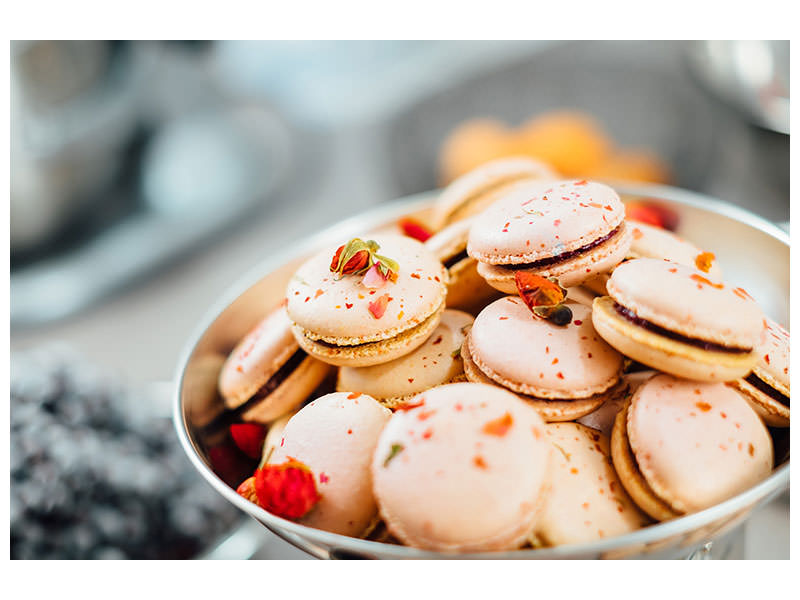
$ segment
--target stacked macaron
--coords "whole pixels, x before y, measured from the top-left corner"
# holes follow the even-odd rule
[[[563,287],[575,286],[596,275],[608,272],[625,258],[631,243],[631,237],[626,224],[624,207],[617,193],[605,184],[583,181],[553,181],[519,184],[505,194],[476,218],[469,232],[467,253],[478,261],[478,271],[490,285],[505,293],[516,293],[514,281],[516,272],[522,271],[545,277],[556,277]]]

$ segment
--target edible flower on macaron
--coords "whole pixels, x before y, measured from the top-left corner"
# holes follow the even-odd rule
[[[298,519],[306,515],[317,503],[321,497],[317,489],[313,473],[306,465],[299,461],[290,458],[279,465],[267,464],[255,471],[254,475],[243,482],[237,489],[238,494],[260,506],[271,513],[286,519]]]
[[[572,310],[564,304],[567,294],[567,290],[561,287],[556,277],[547,278],[524,271],[517,271],[515,275],[515,282],[518,294],[532,313],[538,317],[549,320],[557,325],[566,325],[572,321]]]
[[[345,244],[336,249],[330,267],[330,271],[336,273],[340,276],[349,275],[361,275],[369,272],[373,266],[377,266],[377,272],[386,279],[395,282],[399,271],[399,266],[397,262],[387,257],[376,254],[380,248],[378,243],[373,240],[362,240],[358,238],[353,238]]]

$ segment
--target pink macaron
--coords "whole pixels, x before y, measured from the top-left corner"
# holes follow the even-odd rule
[[[763,423],[745,400],[731,388],[723,384],[692,381],[661,374],[650,379],[640,386],[628,406],[618,414],[612,434],[612,454],[614,465],[625,488],[637,505],[654,518],[662,520],[711,507],[753,486],[769,474],[773,464],[772,441]]]
[[[611,188],[601,183],[582,181],[560,181],[519,184],[479,215],[470,229],[467,250],[468,254],[479,262],[478,271],[492,286],[507,293],[515,293],[514,279],[516,271],[523,270],[545,277],[556,277],[563,287],[575,286],[595,275],[609,271],[626,257],[632,239],[625,223],[624,207],[617,193]]]
[[[656,369],[679,376],[704,381],[729,381],[747,375],[757,360],[756,346],[760,343],[764,329],[763,316],[758,306],[744,289],[711,280],[699,270],[665,260],[643,258],[625,262],[615,269],[607,285],[609,295],[594,300],[592,316],[595,328],[606,341],[627,356]]]
[[[758,359],[751,373],[744,378],[728,383],[743,394],[753,408],[762,418],[767,425],[774,427],[789,427],[790,419],[790,336],[788,331],[770,319],[766,319],[767,328],[765,337],[757,352]]]
[[[292,333],[291,324],[283,307],[276,307],[246,335],[231,352],[219,374],[218,387],[227,409],[239,411],[242,420],[267,423],[283,415],[305,401],[331,370],[330,366],[307,355],[299,346]]]
[[[377,509],[372,490],[372,477],[370,471],[370,462],[379,437],[392,412],[367,395],[354,393],[331,393],[312,401],[291,418],[286,425],[280,442],[269,460],[269,464],[280,464],[291,458],[304,464],[312,471],[321,498],[309,513],[300,519],[302,524],[353,537],[362,536],[373,523]]]
[[[512,549],[520,546],[533,528],[545,490],[545,479],[551,451],[541,416],[515,395],[496,387],[470,383],[457,383],[434,388],[415,397],[407,410],[395,412],[380,437],[372,463],[373,482],[381,516],[392,534],[406,544],[425,549],[453,552],[473,552]]]
[[[565,304],[571,309],[573,318],[566,326],[560,326],[534,315],[519,297],[507,296],[492,303],[478,315],[462,348],[465,373],[470,381],[502,386],[518,394],[540,412],[546,421],[568,421],[587,414],[598,408],[608,398],[621,375],[624,358],[600,337],[592,326],[590,307],[569,301]]]

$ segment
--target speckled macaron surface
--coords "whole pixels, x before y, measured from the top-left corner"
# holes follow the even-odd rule
[[[490,203],[496,196],[493,192],[519,181],[532,180],[551,180],[557,177],[556,173],[544,163],[525,157],[510,157],[490,161],[476,168],[453,181],[441,194],[435,203],[432,218],[433,225],[436,229],[470,216]]]
[[[389,281],[380,289],[369,289],[363,284],[361,275],[346,275],[339,277],[330,271],[330,263],[339,245],[327,248],[302,265],[291,279],[287,289],[287,311],[291,320],[300,327],[308,338],[338,345],[353,345],[388,339],[423,322],[442,306],[446,292],[447,275],[443,266],[422,243],[407,237],[392,235],[376,237],[380,254],[396,261],[400,265],[396,283]],[[378,318],[368,307],[379,299],[386,296],[385,312]]]
[[[412,399],[413,408],[395,412],[381,435],[372,464],[374,487],[381,515],[390,531],[406,544],[427,549],[456,552],[510,549],[520,546],[533,527],[541,500],[551,450],[541,417],[512,393],[491,386],[469,383],[458,383],[434,388]]]
[[[608,437],[598,432],[576,423],[551,423],[546,425],[547,436],[554,448],[548,480],[551,487],[534,531],[538,542],[548,545],[583,543],[632,532],[646,525],[650,521],[628,497],[611,464]]]
[[[435,386],[447,383],[464,372],[459,352],[466,332],[474,320],[471,315],[457,310],[447,309],[443,313],[439,324],[425,343],[412,352],[402,357],[386,363],[365,367],[342,367],[339,371],[337,385],[338,391],[359,392],[367,394],[379,400],[400,399],[411,396]]]
[[[514,391],[542,398],[556,399],[583,398],[606,391],[619,380],[624,359],[594,331],[589,307],[578,303],[566,302],[573,314],[573,320],[565,326],[560,326],[534,315],[519,297],[508,296],[493,302],[478,315],[470,332],[469,349],[472,360],[490,378]]]
[[[759,358],[752,372],[759,378],[786,396],[790,396],[790,336],[789,332],[773,320],[766,318],[766,334],[763,341],[758,350]]]
[[[713,506],[751,487],[770,474],[773,462],[773,452],[771,438],[758,416],[738,393],[723,384],[695,382],[660,374],[640,386],[633,398],[627,417],[627,433],[638,467],[647,483],[657,496],[681,514]]]
[[[219,377],[219,389],[229,408],[235,408],[251,397],[300,348],[291,331],[291,324],[282,306],[271,312],[237,344],[224,364]]]
[[[362,535],[376,514],[376,506],[372,490],[372,480],[369,465],[380,434],[392,413],[366,394],[332,393],[312,401],[291,418],[284,428],[282,438],[269,463],[280,464],[290,457],[303,463],[313,472],[321,499],[307,515],[299,521],[303,524],[332,532],[357,537]]]
[[[630,222],[632,241],[628,257],[635,258],[648,258],[665,259],[694,268],[704,273],[714,281],[722,281],[722,272],[714,254],[701,250],[690,242],[663,228],[639,222]]]
[[[563,181],[559,182],[535,182],[518,186],[483,212],[470,229],[468,244],[468,254],[488,264],[520,264],[529,263],[577,250],[611,233],[624,222],[624,206],[613,189],[601,183],[581,181]]]
[[[689,267],[663,260],[643,258],[625,262],[615,269],[607,285],[609,294],[617,303],[634,312],[637,317],[684,336],[736,348],[753,349],[759,342],[764,325],[761,310],[749,294],[743,289],[712,281],[704,274]]]

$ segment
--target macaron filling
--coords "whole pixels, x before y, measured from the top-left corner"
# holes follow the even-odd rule
[[[688,337],[655,324],[636,315],[634,311],[614,301],[614,307],[617,313],[630,322],[638,326],[670,339],[706,350],[710,351],[723,352],[734,354],[746,354],[752,352],[752,348],[731,347],[701,339]]]
[[[462,251],[454,255],[443,262],[444,267],[449,270],[462,261],[468,259],[469,257],[465,247]]]
[[[754,373],[752,373],[745,378],[745,381],[757,389],[788,408],[790,407],[790,398],[760,378]]]
[[[299,366],[308,355],[301,349],[297,349],[291,356],[248,400],[240,406],[236,408],[236,412],[240,414],[246,412],[277,389]]]
[[[622,229],[622,225],[619,225],[609,233],[575,250],[560,253],[560,254],[538,260],[530,263],[516,264],[504,264],[503,267],[513,270],[536,269],[549,266],[567,261],[589,252],[618,235]]]

